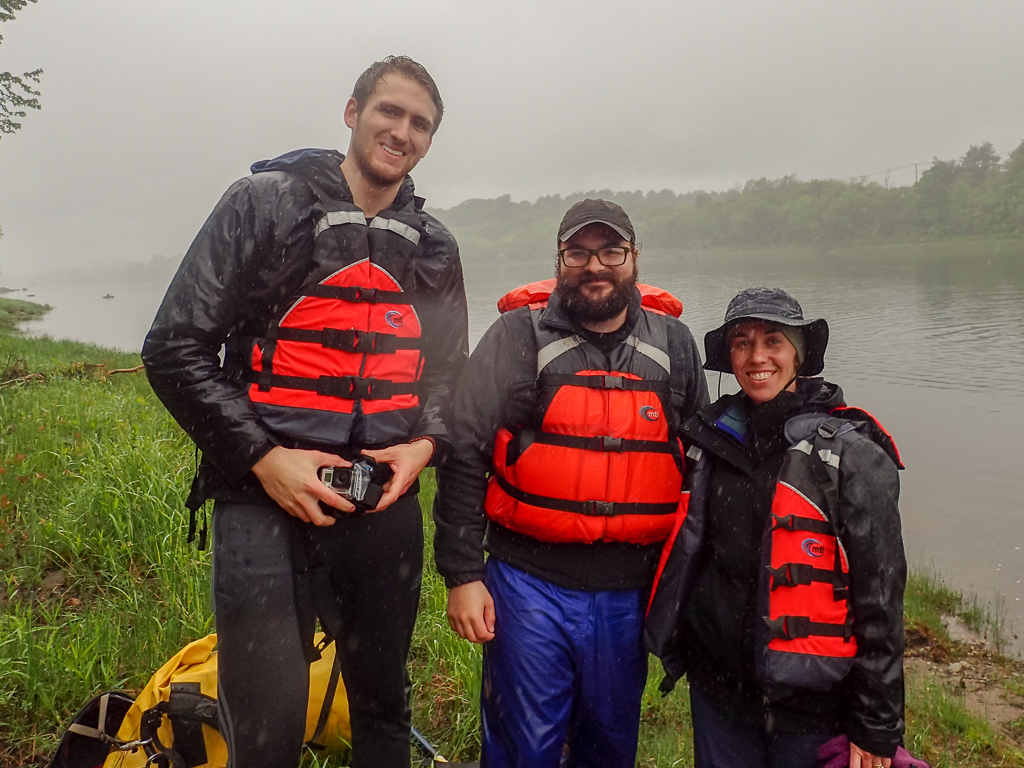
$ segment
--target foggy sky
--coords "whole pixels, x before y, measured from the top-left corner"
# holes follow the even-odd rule
[[[468,198],[511,194],[514,200],[591,189],[728,189],[753,178],[796,174],[800,179],[857,177],[916,162],[957,158],[971,145],[991,140],[998,152],[1012,151],[1023,139],[1024,3],[1014,0],[938,3],[933,0],[617,0],[395,0],[379,3],[326,0],[179,0],[159,3],[136,0],[38,0],[1,29],[0,69],[18,72],[43,67],[42,110],[25,117],[21,131],[0,141],[0,285],[19,274],[64,266],[182,254],[223,190],[254,161],[303,146],[348,147],[342,111],[356,77],[370,62],[392,53],[406,53],[426,65],[438,83],[447,111],[430,152],[413,174],[428,205],[448,207]],[[913,168],[892,173],[891,183],[912,183]]]

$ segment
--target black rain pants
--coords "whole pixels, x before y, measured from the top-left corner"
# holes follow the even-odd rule
[[[222,732],[228,744],[230,768],[285,768],[299,764],[305,727],[309,681],[307,646],[312,640],[310,627],[302,626],[297,608],[294,551],[296,543],[328,567],[343,630],[336,642],[342,677],[348,693],[353,737],[351,765],[355,768],[392,767],[410,765],[410,683],[406,666],[420,590],[423,540],[422,519],[416,495],[409,493],[382,512],[341,516],[333,526],[321,528],[297,521],[275,505],[218,502],[214,512],[213,587],[218,646],[218,696]],[[299,587],[299,602],[308,598]]]

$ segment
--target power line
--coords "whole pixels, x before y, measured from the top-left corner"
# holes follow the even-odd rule
[[[920,166],[929,166],[937,162],[943,162],[934,158],[928,161],[915,162],[902,166],[890,168],[880,171],[866,174],[862,174],[845,177],[840,177],[841,180],[852,181],[890,174],[891,172],[905,170],[911,168],[915,168],[915,184],[917,181],[917,168]],[[998,158],[1004,156],[1009,157],[1013,151],[993,151]]]

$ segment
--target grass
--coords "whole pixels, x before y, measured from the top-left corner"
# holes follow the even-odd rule
[[[911,752],[925,758],[936,768],[959,766],[1024,766],[1024,751],[995,730],[990,722],[969,713],[964,689],[953,680],[916,665],[907,674],[907,745]],[[934,659],[940,669],[950,662],[969,658],[974,659],[977,654],[963,643],[952,638],[942,617],[956,617],[971,630],[988,638],[988,646],[994,651],[984,651],[980,654],[988,665],[1008,681],[1000,685],[1007,694],[1020,696],[1024,687],[1014,680],[1020,680],[1020,663],[999,655],[1004,643],[998,618],[978,602],[977,598],[949,588],[935,572],[918,571],[911,574],[905,596],[905,617],[907,626],[908,652]],[[1003,730],[1020,745],[1024,743],[1024,730],[1011,725]]]
[[[26,301],[0,297],[0,331],[12,331],[19,323],[41,317],[52,308],[47,305],[42,305]]]
[[[154,398],[134,356],[83,344],[0,334],[0,765],[38,762],[52,751],[67,720],[95,693],[109,689],[140,689],[154,670],[186,643],[213,630],[209,596],[210,556],[184,541],[187,518],[182,502],[193,472],[193,446]],[[414,723],[450,759],[475,760],[479,752],[480,648],[456,638],[445,620],[446,589],[432,565],[430,505],[435,487],[428,473],[420,491],[428,542],[421,605],[410,661],[414,695]],[[937,678],[910,679],[908,686],[908,745],[936,766],[1021,764],[986,724],[969,716],[957,691]],[[662,675],[654,659],[644,697],[638,766],[693,766],[686,684],[664,699],[656,689]],[[947,639],[941,613],[970,613],[968,603],[933,577],[914,576],[907,594],[907,627],[926,627],[932,637]],[[327,766],[333,762],[310,756],[308,764]]]

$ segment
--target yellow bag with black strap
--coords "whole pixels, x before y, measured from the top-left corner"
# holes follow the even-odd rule
[[[218,728],[217,711],[217,669],[216,634],[211,634],[186,646],[154,674],[128,711],[117,733],[117,741],[125,745],[136,744],[133,749],[115,748],[104,761],[104,768],[143,768],[150,762],[177,768],[224,768],[227,764],[227,748]],[[334,642],[323,649],[321,658],[310,665],[310,683],[305,738],[308,746],[324,753],[337,753],[348,751],[351,735],[347,697],[336,660]],[[324,635],[317,633],[316,642],[321,643]]]

